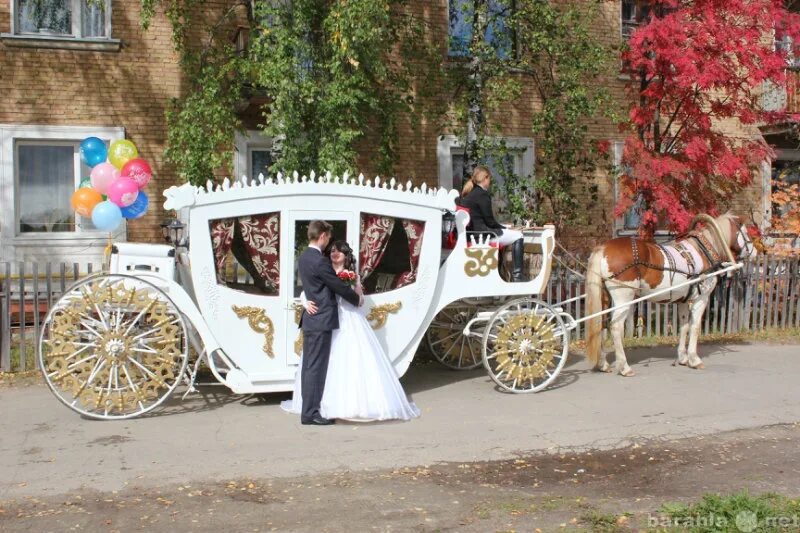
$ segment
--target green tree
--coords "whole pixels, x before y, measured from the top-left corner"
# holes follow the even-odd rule
[[[163,8],[172,25],[174,43],[191,88],[184,97],[175,100],[168,116],[167,158],[176,165],[181,176],[192,183],[203,183],[216,169],[230,167],[233,133],[242,126],[236,111],[237,103],[256,90],[269,98],[263,107],[264,129],[276,141],[275,168],[304,172],[327,170],[338,173],[355,171],[359,148],[377,148],[379,172],[390,173],[395,159],[398,120],[416,117],[422,110],[418,97],[428,85],[414,88],[414,80],[436,77],[441,64],[434,46],[425,40],[425,26],[406,11],[407,0],[282,0],[233,2],[215,17],[196,0],[143,0],[143,24],[147,26],[158,7]],[[246,18],[249,29],[249,47],[237,55],[229,36],[234,20]]]
[[[616,56],[591,33],[603,0],[564,0],[556,3],[543,0],[455,0],[451,5],[451,28],[458,24],[467,24],[470,28],[457,32],[461,38],[450,43],[450,54],[456,56],[451,81],[456,90],[455,106],[456,128],[464,143],[466,155],[462,171],[465,179],[477,163],[490,161],[505,177],[504,185],[509,214],[516,219],[531,219],[537,222],[554,221],[559,225],[579,221],[580,204],[576,195],[579,182],[595,197],[597,188],[587,179],[605,159],[604,145],[591,139],[588,130],[590,121],[611,109],[601,77],[609,72],[609,59]],[[519,101],[525,87],[532,87],[539,101],[530,126],[536,142],[536,176],[520,176],[513,173],[509,148],[497,138],[501,136],[505,117],[500,111],[501,106]]]

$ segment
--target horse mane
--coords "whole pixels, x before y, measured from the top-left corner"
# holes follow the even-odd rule
[[[738,217],[730,211],[728,211],[716,218],[716,220],[726,244],[730,245],[733,241],[733,228],[738,226],[737,219]]]
[[[738,225],[737,216],[729,211],[713,219],[720,231],[724,247],[730,247],[733,242],[733,228]],[[701,231],[704,235],[714,247],[715,249],[720,245],[716,233],[712,227],[706,224]],[[726,253],[726,249],[716,250],[724,256]]]

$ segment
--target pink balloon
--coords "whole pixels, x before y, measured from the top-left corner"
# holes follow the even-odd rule
[[[120,177],[109,185],[107,191],[108,200],[120,207],[126,207],[134,203],[139,193],[139,188],[137,184],[133,179],[125,177]]]
[[[143,189],[152,178],[152,170],[149,164],[143,158],[136,158],[130,160],[122,167],[121,176],[130,178],[137,182],[139,189]]]
[[[119,170],[110,163],[105,162],[97,165],[92,169],[90,176],[92,187],[101,194],[107,194],[108,186],[118,179],[120,175]]]

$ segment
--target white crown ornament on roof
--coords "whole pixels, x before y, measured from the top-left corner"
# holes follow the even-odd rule
[[[299,174],[295,171],[289,177],[279,172],[273,179],[260,174],[256,180],[244,176],[232,182],[226,177],[220,185],[208,180],[205,187],[192,185],[188,183],[178,186],[173,186],[162,192],[166,199],[163,207],[168,210],[176,210],[197,205],[205,205],[225,201],[273,196],[308,195],[332,195],[368,198],[451,210],[455,209],[455,199],[458,195],[457,191],[436,187],[430,188],[424,183],[416,188],[410,180],[404,184],[393,178],[386,180],[378,176],[373,180],[366,179],[362,173],[356,179],[345,172],[342,176],[335,176],[330,172],[318,175],[313,170],[308,176]]]

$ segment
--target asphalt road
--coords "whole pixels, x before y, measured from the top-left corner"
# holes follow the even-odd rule
[[[145,418],[116,422],[84,420],[60,404],[43,385],[0,390],[0,500],[33,495],[47,497],[82,488],[103,491],[123,490],[128,484],[143,487],[195,481],[292,477],[324,472],[368,470],[455,461],[463,462],[512,458],[519,455],[550,451],[609,449],[653,439],[672,439],[800,421],[800,345],[758,345],[701,346],[707,369],[700,371],[671,366],[675,350],[665,348],[631,349],[629,359],[638,376],[629,378],[592,372],[584,360],[574,356],[553,388],[535,395],[512,395],[499,392],[482,370],[458,373],[431,364],[412,368],[402,382],[422,412],[421,418],[407,423],[341,424],[330,427],[302,427],[296,417],[282,412],[278,404],[287,395],[236,396],[219,387],[207,387],[183,401],[176,399]]]

